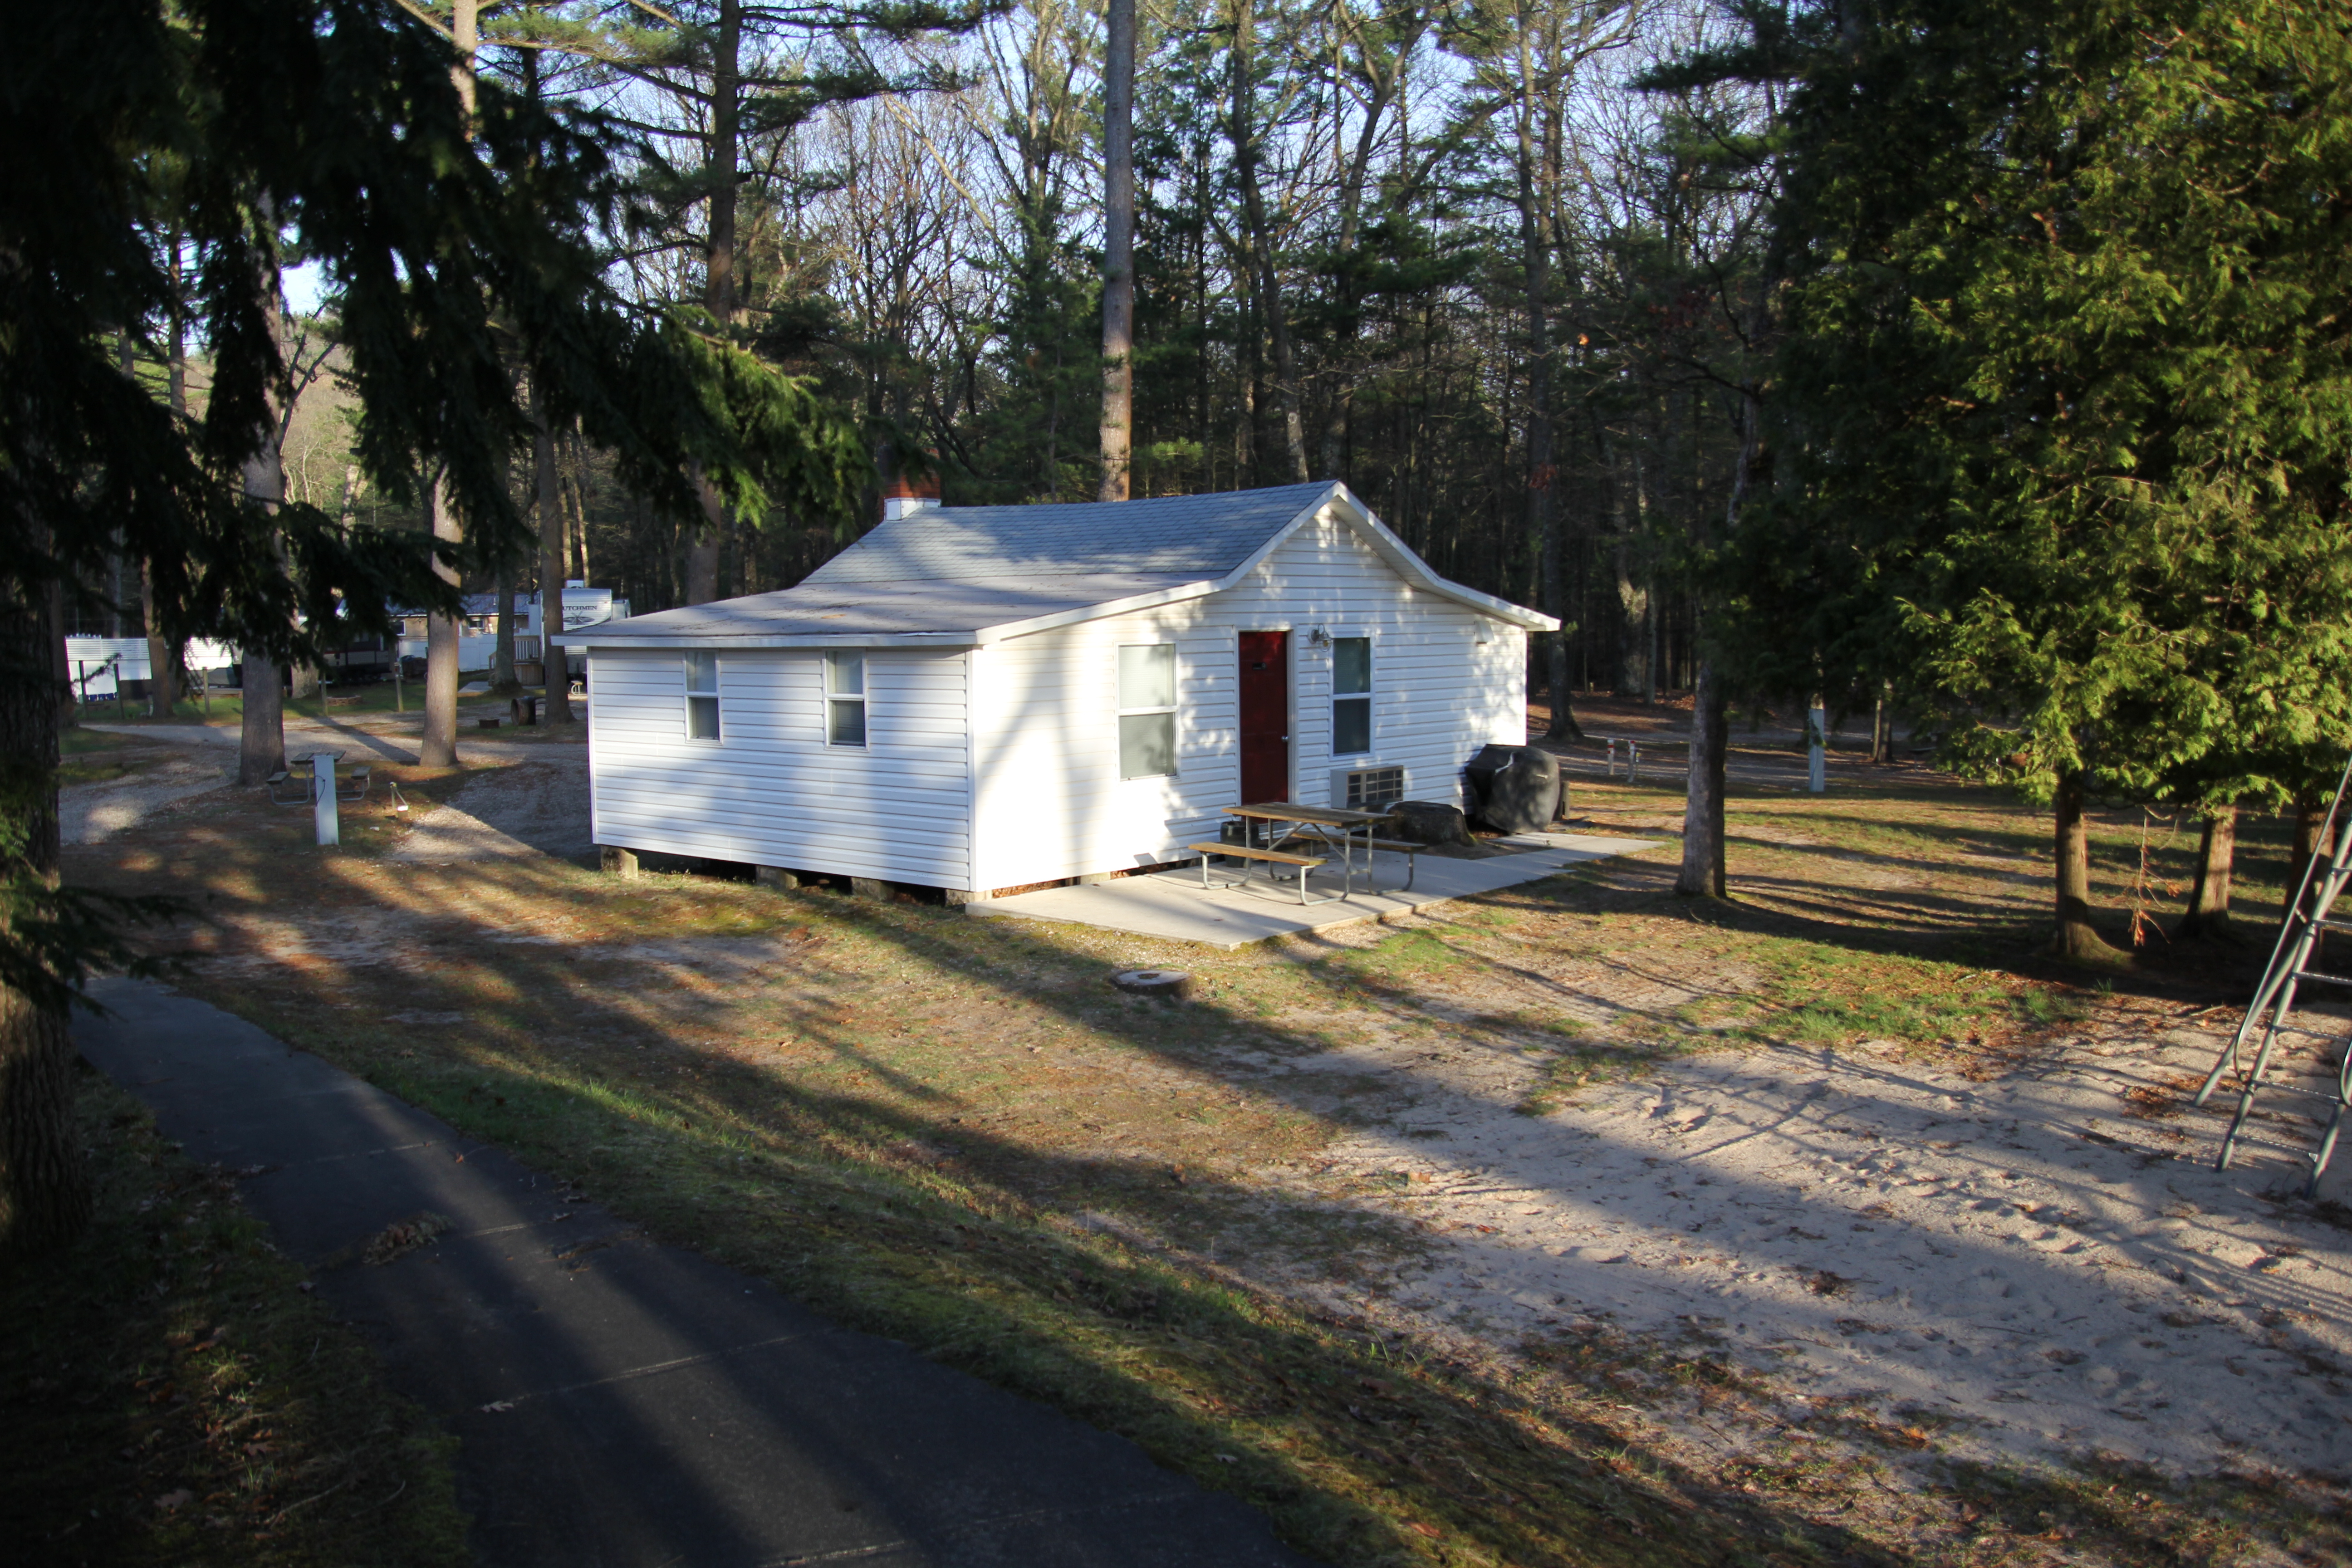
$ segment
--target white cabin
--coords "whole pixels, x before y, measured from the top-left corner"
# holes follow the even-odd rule
[[[1407,798],[1461,804],[1460,769],[1486,742],[1525,743],[1526,635],[1557,621],[1439,577],[1341,484],[1325,483],[1118,503],[978,507],[905,506],[796,587],[582,628],[557,640],[587,652],[594,842],[613,847],[940,888],[958,897],[1184,861],[1187,842],[1217,837],[1224,806],[1257,800],[1375,805]]]

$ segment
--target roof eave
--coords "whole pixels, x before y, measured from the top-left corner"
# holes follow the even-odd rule
[[[902,633],[747,634],[670,634],[625,637],[595,636],[584,630],[550,638],[556,646],[569,649],[674,648],[725,651],[736,649],[916,647],[961,648],[974,646],[982,639],[981,632],[969,630]]]

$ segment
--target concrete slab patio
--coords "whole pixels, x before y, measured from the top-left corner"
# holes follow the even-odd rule
[[[472,1517],[475,1560],[501,1568],[761,1568],[850,1561],[880,1568],[1304,1568],[1253,1510],[1157,1466],[1135,1445],[926,1360],[908,1345],[837,1327],[751,1277],[646,1236],[494,1148],[228,1014],[155,986],[113,980],[91,988],[112,1016],[76,1023],[85,1056],[148,1104],[191,1156],[238,1171],[246,1203],[316,1276],[319,1292],[381,1346],[395,1384],[457,1436],[459,1500]],[[362,1261],[370,1238],[423,1214],[447,1223],[444,1235],[386,1263]]]
[[[1573,865],[1649,849],[1661,841],[1555,833],[1524,834],[1498,843],[1517,852],[1479,859],[1454,859],[1423,853],[1410,892],[1395,888],[1406,876],[1402,856],[1381,855],[1374,868],[1383,891],[1367,891],[1360,871],[1354,893],[1333,901],[1301,905],[1293,892],[1255,877],[1247,885],[1218,889],[1213,884],[1238,876],[1238,869],[1212,869],[1212,889],[1203,890],[1198,868],[1123,878],[1108,882],[1058,888],[968,903],[965,911],[973,916],[1025,918],[1086,924],[1117,931],[1232,949],[1271,937],[1325,930],[1535,880]],[[1337,873],[1318,871],[1308,880],[1309,896],[1341,894],[1341,879]]]

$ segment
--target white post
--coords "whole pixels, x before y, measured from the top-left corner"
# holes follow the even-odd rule
[[[314,820],[316,842],[320,847],[340,846],[339,817],[333,754],[322,752],[312,756],[312,786],[314,796]]]
[[[1826,793],[1826,713],[1822,700],[1816,695],[1808,710],[1809,751],[1809,791],[1815,794]]]

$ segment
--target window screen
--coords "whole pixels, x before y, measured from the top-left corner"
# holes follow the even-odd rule
[[[711,652],[689,652],[685,655],[687,721],[687,733],[688,740],[716,742],[721,740],[718,656]]]
[[[1342,637],[1333,639],[1332,752],[1336,755],[1361,754],[1371,751],[1371,725],[1372,681],[1370,639],[1365,637]]]
[[[1175,726],[1175,649],[1171,644],[1122,646],[1118,651],[1118,726],[1121,777],[1131,778],[1172,775],[1176,771]]]
[[[828,745],[848,747],[866,746],[866,721],[864,655],[856,651],[835,651],[825,654],[826,714],[826,737]]]

